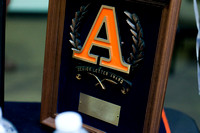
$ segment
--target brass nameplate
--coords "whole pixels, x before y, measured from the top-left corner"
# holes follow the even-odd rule
[[[80,97],[78,111],[93,117],[106,122],[114,125],[118,126],[119,122],[119,121],[121,106],[119,106],[115,104],[99,99],[82,93],[80,93]]]

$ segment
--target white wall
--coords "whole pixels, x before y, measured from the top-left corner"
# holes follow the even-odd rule
[[[11,0],[10,5],[8,7],[8,12],[11,13],[47,13],[48,11],[48,1],[50,0]]]

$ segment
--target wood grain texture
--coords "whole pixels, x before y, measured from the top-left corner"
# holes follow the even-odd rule
[[[156,52],[154,62],[153,71],[152,75],[146,112],[144,124],[143,133],[157,133],[159,128],[162,108],[163,108],[164,99],[166,88],[169,70],[175,36],[178,19],[178,16],[181,3],[181,0],[135,0],[130,0],[128,1],[140,2],[150,4],[153,6],[159,6],[163,9],[162,14],[160,25],[159,36],[158,36]],[[63,35],[64,25],[66,0],[49,0],[49,7],[47,28],[47,32],[45,52],[44,66],[43,75],[43,85],[41,109],[41,115],[40,119],[42,123],[50,127],[55,128],[55,123],[54,119],[57,111],[57,103],[58,89],[60,68],[61,52]],[[103,132],[99,130],[86,125],[83,125],[88,131],[93,132],[100,133]]]
[[[46,46],[45,49],[44,65],[43,76],[42,96],[41,109],[41,115],[40,120],[43,121],[48,118],[53,117],[56,112],[57,107],[58,83],[59,78],[60,62],[63,33],[64,26],[65,10],[66,0],[50,0],[49,3],[49,8],[47,24]]]
[[[143,133],[157,133],[159,129],[162,110],[163,108],[164,99],[166,90],[167,82],[169,71],[170,65],[173,49],[176,31],[177,27],[179,12],[180,7],[181,3],[181,0],[171,0],[169,6],[167,6],[163,9],[161,23],[160,27],[159,36],[157,43],[156,55],[155,55],[153,71],[151,83],[148,100],[145,119]]]
[[[89,126],[85,124],[83,124],[83,128],[84,128],[90,133],[105,133],[105,132],[97,129],[93,127]]]
[[[55,118],[57,110],[57,100],[58,92],[59,76],[60,70],[61,56],[61,52],[63,36],[64,25],[66,0],[49,0],[49,7],[47,24],[47,28],[46,43],[45,50],[44,65],[43,76],[42,97],[40,119],[41,123],[52,128],[55,128]],[[90,133],[105,133],[102,131],[87,125],[83,124],[83,127],[87,129]]]
[[[56,128],[55,125],[55,119],[51,117],[48,118],[42,121],[42,125],[43,124],[50,127],[55,129]],[[84,123],[82,127],[86,129],[89,133],[106,133],[93,127],[89,126],[85,124]]]

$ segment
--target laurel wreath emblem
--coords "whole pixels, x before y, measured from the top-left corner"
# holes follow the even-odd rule
[[[143,59],[144,57],[144,50],[145,44],[143,40],[143,31],[140,24],[138,16],[135,14],[134,13],[132,14],[127,11],[124,12],[128,18],[126,21],[130,27],[131,28],[130,31],[132,34],[132,38],[133,42],[132,47],[132,52],[131,52],[129,57],[126,59],[127,63],[131,64],[132,68],[132,71],[136,68]],[[82,46],[81,45],[80,46],[81,42],[79,38],[80,36],[79,31],[81,22],[87,13],[88,9],[87,11],[89,5],[85,6],[81,6],[79,11],[75,12],[75,16],[72,20],[72,24],[70,26],[71,30],[70,34],[71,38],[69,41],[75,49],[80,50],[81,50]]]
[[[143,38],[143,31],[141,26],[139,20],[138,16],[134,13],[132,14],[127,11],[124,12],[127,17],[126,21],[127,23],[130,27],[130,32],[132,35],[133,44],[131,45],[132,47],[132,49],[129,55],[125,61],[130,64],[131,64],[131,72],[133,72],[141,63],[141,62],[144,58],[144,50],[145,44]],[[74,50],[81,50],[82,48],[81,42],[79,38],[80,38],[80,34],[79,32],[81,23],[87,14],[89,5],[85,6],[81,6],[79,11],[75,12],[75,16],[72,20],[72,24],[70,26],[71,31],[70,34],[71,39],[69,41],[71,44]],[[103,85],[102,89],[106,89],[105,88],[102,82],[105,81],[106,78],[102,80],[99,80],[97,76],[93,74],[92,73],[97,80],[102,87]],[[123,87],[122,86],[121,92],[124,94],[126,94],[130,89],[131,88]],[[110,83],[113,83],[118,84],[114,81],[110,80],[107,80],[112,82]],[[78,74],[78,78],[80,81],[80,74]],[[123,43],[121,43],[121,45],[126,45]]]
[[[70,25],[71,33],[70,31],[71,40],[69,40],[69,41],[75,49],[80,50],[81,50],[82,46],[81,45],[80,46],[81,42],[79,38],[80,36],[79,31],[81,23],[86,14],[88,10],[87,10],[89,5],[85,6],[81,6],[79,11],[75,12],[75,18],[72,19],[72,24]]]
[[[143,38],[143,31],[140,24],[138,16],[135,14],[134,13],[132,14],[127,11],[124,12],[128,18],[127,20],[126,20],[128,24],[131,28],[130,31],[132,34],[132,38],[133,42],[132,47],[132,52],[130,53],[130,57],[127,58],[127,63],[131,64],[132,66],[132,72],[137,66],[138,68],[139,63],[144,59],[144,50],[145,44]]]

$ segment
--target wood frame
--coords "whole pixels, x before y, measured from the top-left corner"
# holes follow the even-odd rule
[[[144,2],[148,4],[152,4],[163,7],[161,19],[159,34],[157,42],[157,46],[155,56],[150,88],[149,93],[144,124],[143,133],[154,133],[158,132],[164,100],[165,93],[166,89],[168,76],[173,49],[173,45],[175,37],[178,20],[179,11],[181,3],[181,0],[169,0],[169,4],[165,0],[135,0],[139,2]],[[49,0],[49,6],[48,19],[47,30],[46,43],[44,64],[43,77],[43,84],[41,110],[41,115],[40,119],[42,124],[55,128],[54,119],[56,115],[57,103],[58,90],[59,78],[60,65],[61,61],[61,53],[63,34],[64,25],[65,11],[66,0]],[[93,128],[83,125],[91,132],[100,132]]]

